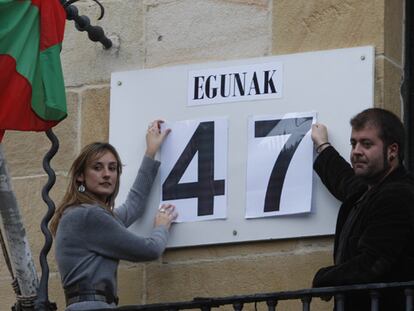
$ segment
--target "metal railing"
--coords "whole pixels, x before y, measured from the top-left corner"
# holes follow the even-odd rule
[[[328,297],[335,297],[337,311],[344,311],[346,295],[353,293],[364,293],[370,297],[371,305],[371,311],[378,311],[382,292],[393,289],[397,289],[404,293],[406,305],[406,311],[413,311],[414,281],[408,282],[382,283],[376,283],[333,287],[315,288],[292,291],[285,291],[269,293],[262,293],[258,294],[208,298],[200,297],[195,298],[191,301],[176,302],[168,303],[161,303],[142,305],[121,306],[115,309],[109,310],[138,311],[173,311],[195,309],[199,309],[202,311],[207,311],[224,306],[232,306],[235,311],[241,311],[246,304],[255,304],[262,303],[266,304],[267,310],[272,311],[277,310],[278,302],[288,300],[300,300],[302,304],[302,311],[310,311],[312,300],[316,298],[326,299]]]

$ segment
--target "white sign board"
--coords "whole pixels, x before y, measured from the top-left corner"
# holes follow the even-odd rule
[[[187,120],[211,120],[226,119],[227,158],[225,162],[227,173],[222,176],[214,176],[216,180],[225,180],[226,208],[226,218],[192,222],[177,223],[172,228],[169,246],[173,247],[274,239],[333,234],[335,225],[338,203],[328,192],[316,175],[312,173],[313,182],[311,204],[311,213],[292,214],[275,217],[255,217],[246,219],[247,207],[255,204],[248,200],[248,160],[254,151],[249,147],[249,124],[258,116],[280,116],[291,113],[317,112],[318,121],[327,124],[331,141],[341,154],[348,158],[350,129],[349,119],[361,110],[373,106],[374,50],[371,46],[354,48],[220,62],[188,65],[113,73],[111,83],[110,141],[118,150],[125,165],[117,204],[122,203],[137,173],[145,148],[145,132],[148,124],[152,119],[163,118],[171,125]],[[196,73],[208,72],[208,76],[220,76],[225,68],[257,68],[256,72],[269,70],[267,77],[268,91],[272,89],[273,83],[279,97],[265,98],[256,92],[265,88],[256,87],[253,76],[247,85],[252,86],[250,94],[252,100],[225,101],[225,97],[213,104],[209,101],[199,104],[189,103],[189,96],[194,89],[190,90],[192,76]],[[148,202],[148,209],[143,217],[130,228],[138,234],[146,235],[152,227],[154,216],[161,200],[161,174],[155,183]],[[272,71],[261,66],[274,63],[279,66],[270,79]],[[206,86],[199,77],[199,94],[205,94]],[[302,161],[307,168],[312,158],[298,161],[294,160],[290,166]],[[216,86],[210,77],[209,96]],[[261,168],[263,163],[257,163],[256,169]],[[297,196],[303,196],[302,190],[298,191]]]

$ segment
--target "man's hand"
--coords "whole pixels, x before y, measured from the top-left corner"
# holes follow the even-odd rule
[[[312,128],[311,137],[314,143],[314,145],[317,150],[315,150],[319,153],[323,150],[330,145],[328,139],[328,134],[327,127],[323,124],[319,123],[315,123],[317,124],[312,125]]]

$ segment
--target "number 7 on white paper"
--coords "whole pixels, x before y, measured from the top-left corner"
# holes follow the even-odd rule
[[[261,217],[309,212],[311,204],[312,178],[312,160],[313,150],[310,135],[311,126],[315,119],[315,113],[299,113],[285,115],[281,117],[249,117],[249,129],[247,181],[246,214],[247,218]]]

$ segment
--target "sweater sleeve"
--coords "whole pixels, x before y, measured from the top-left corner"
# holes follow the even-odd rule
[[[107,211],[99,207],[88,207],[83,221],[84,235],[84,240],[88,249],[101,255],[112,258],[126,260],[134,262],[152,260],[158,258],[166,248],[168,236],[168,229],[164,226],[158,226],[154,228],[148,237],[139,236],[129,231],[120,223]]]
[[[322,151],[316,159],[314,163],[314,169],[325,186],[327,187],[331,194],[335,196],[338,200],[343,201],[353,192],[361,187],[362,183],[355,177],[353,169],[347,161],[331,146],[329,146]]]
[[[120,220],[124,223],[126,227],[130,226],[136,220],[143,215],[146,205],[149,194],[160,165],[160,162],[152,159],[146,156],[144,156],[136,178],[134,182],[132,187],[129,192],[126,201],[121,205],[115,209],[115,213]]]

